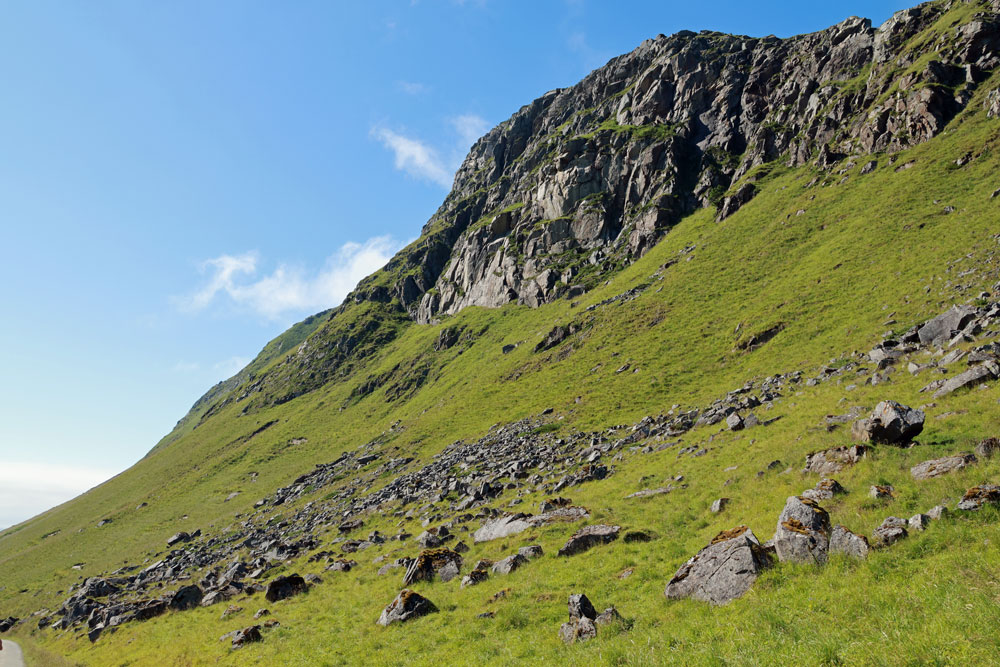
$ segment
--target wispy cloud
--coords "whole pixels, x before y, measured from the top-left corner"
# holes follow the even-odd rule
[[[22,462],[0,461],[0,529],[23,521],[70,499],[112,477],[117,472],[112,470],[36,462]]]
[[[415,177],[435,183],[447,188],[452,185],[454,171],[448,168],[436,150],[420,140],[402,135],[386,128],[376,128],[371,132],[385,147],[393,152],[395,167]]]
[[[459,135],[462,143],[466,148],[471,147],[480,137],[484,135],[489,128],[487,121],[478,115],[472,114],[465,114],[449,119],[450,123]]]
[[[399,90],[409,95],[417,96],[427,93],[430,89],[427,85],[418,82],[402,81],[397,81],[396,86]]]
[[[338,305],[352,288],[363,278],[382,267],[403,244],[387,236],[379,236],[360,243],[348,242],[328,259],[322,269],[311,275],[299,267],[282,264],[266,275],[257,277],[260,262],[258,253],[252,252],[239,255],[225,255],[204,261],[200,267],[202,272],[208,274],[208,279],[204,286],[189,296],[176,298],[175,302],[182,310],[199,311],[222,299],[269,319],[276,320],[289,313],[313,312]]]
[[[229,378],[236,374],[250,363],[252,359],[246,357],[235,356],[218,362],[213,365],[213,371],[222,378]]]
[[[602,66],[611,58],[611,54],[602,50],[593,47],[590,42],[586,33],[582,31],[575,31],[570,34],[567,39],[567,46],[570,51],[576,53],[581,59],[585,67],[593,69]]]
[[[380,126],[374,127],[371,131],[372,136],[393,153],[395,168],[416,178],[437,184],[447,189],[451,187],[456,172],[469,148],[479,138],[488,130],[489,125],[486,120],[475,114],[465,114],[446,119],[456,139],[443,151],[420,139]]]

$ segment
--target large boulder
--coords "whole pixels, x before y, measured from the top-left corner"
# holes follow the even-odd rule
[[[951,456],[925,461],[911,468],[911,474],[915,480],[925,480],[955,472],[977,462],[976,457],[970,453],[964,452]]]
[[[782,561],[826,563],[828,556],[831,527],[828,513],[814,501],[798,496],[792,496],[787,499],[786,504],[779,517],[773,542],[777,556]]]
[[[581,553],[595,546],[612,542],[618,538],[620,527],[607,525],[591,525],[586,526],[575,533],[558,552],[558,556],[568,556]]]
[[[308,589],[308,585],[300,575],[295,574],[284,576],[280,576],[268,583],[266,590],[265,597],[268,601],[273,602],[291,597],[306,591]]]
[[[404,589],[397,596],[383,611],[376,624],[386,626],[398,622],[403,622],[438,611],[435,605],[429,600],[409,589]]]
[[[1000,376],[1000,365],[993,361],[987,361],[945,381],[933,394],[934,398],[939,398],[961,389],[971,388],[984,382],[995,379]]]
[[[944,313],[930,320],[917,330],[917,334],[921,343],[925,345],[932,344],[942,344],[948,341],[957,333],[963,330],[977,315],[974,307],[962,305],[956,305]]]
[[[741,526],[732,530],[721,533],[707,546],[680,567],[666,587],[665,594],[668,599],[691,598],[717,604],[724,604],[743,595],[759,575],[770,563],[765,550],[748,527]]]
[[[869,418],[856,421],[852,428],[852,434],[855,439],[861,441],[869,441],[880,444],[888,444],[899,445],[908,443],[922,431],[925,417],[922,411],[905,406],[895,401],[887,400],[879,403]]]
[[[409,564],[403,578],[403,585],[408,586],[418,581],[433,581],[436,577],[443,581],[448,581],[459,574],[463,561],[462,556],[456,552],[447,548],[438,548],[440,549],[425,550]]]

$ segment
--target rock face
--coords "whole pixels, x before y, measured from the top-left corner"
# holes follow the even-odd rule
[[[977,462],[976,457],[970,453],[961,453],[956,455],[932,460],[925,461],[911,468],[911,474],[914,479],[921,480],[929,479],[954,472],[962,469],[969,465]]]
[[[669,600],[688,597],[716,604],[724,604],[743,595],[769,563],[766,552],[752,532],[745,525],[735,529],[721,533],[706,547],[684,564],[676,573],[666,587],[665,594]]]
[[[575,533],[558,552],[558,556],[568,556],[581,553],[595,546],[612,542],[617,539],[620,531],[620,526],[598,525],[591,525],[583,528]]]
[[[773,542],[777,556],[782,561],[826,563],[828,555],[831,529],[829,516],[826,511],[813,501],[802,497],[792,496],[787,499],[786,504],[779,518]]]
[[[923,430],[924,415],[922,411],[910,408],[894,401],[882,401],[876,407],[869,418],[855,422],[852,428],[852,434],[856,440],[869,441],[880,444],[891,444],[896,445],[908,443]]]
[[[377,622],[378,625],[387,626],[393,623],[408,621],[437,611],[435,605],[429,600],[409,589],[403,589],[390,604],[386,606]]]

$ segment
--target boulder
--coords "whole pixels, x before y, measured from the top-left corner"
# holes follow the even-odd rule
[[[914,479],[921,480],[929,479],[955,472],[977,462],[976,457],[970,453],[964,452],[951,456],[925,461],[911,468],[911,474]]]
[[[978,443],[975,448],[975,453],[979,458],[988,459],[993,457],[1000,449],[1000,438],[991,437],[983,440]]]
[[[709,544],[679,568],[666,587],[665,594],[668,599],[691,598],[716,604],[724,604],[743,595],[759,575],[770,563],[765,551],[748,527],[741,526],[732,530],[721,533]]]
[[[867,447],[863,445],[854,445],[852,446],[843,446],[812,453],[806,456],[806,464],[803,472],[824,475],[834,474],[841,471],[844,467],[853,465],[866,456],[868,451]]]
[[[570,644],[595,638],[597,635],[597,629],[594,621],[588,618],[581,618],[581,619],[562,624],[559,631],[559,636],[565,643]]]
[[[531,545],[519,548],[518,553],[520,555],[527,559],[533,559],[541,557],[543,554],[543,548],[539,545]]]
[[[974,307],[962,305],[956,305],[944,313],[930,320],[917,330],[920,343],[925,345],[934,344],[943,344],[953,337],[955,333],[964,329],[977,315]]]
[[[558,556],[568,556],[581,553],[595,546],[612,542],[618,538],[620,530],[620,526],[601,525],[586,526],[575,533],[558,552]]]
[[[469,586],[477,585],[488,580],[489,574],[487,570],[483,569],[474,569],[462,579],[460,586],[461,588],[465,588]]]
[[[585,594],[574,594],[569,596],[568,607],[570,621],[578,620],[581,618],[587,618],[591,620],[595,620],[597,616],[596,610]]]
[[[973,487],[967,490],[958,504],[958,509],[969,511],[974,511],[978,510],[985,504],[996,504],[1000,503],[1000,486],[986,484],[979,486]]]
[[[882,524],[873,531],[873,536],[877,545],[884,547],[889,546],[902,539],[906,538],[908,535],[907,527],[908,521],[899,517],[891,516],[884,520]]]
[[[992,361],[988,361],[947,380],[934,392],[933,397],[939,398],[949,394],[957,390],[969,388],[990,380],[996,379],[1000,374],[1000,365]]]
[[[398,622],[405,622],[438,611],[434,604],[429,600],[409,589],[404,589],[397,596],[383,611],[377,622],[378,625],[386,626]]]
[[[923,412],[890,400],[879,402],[869,418],[856,421],[852,427],[852,434],[855,439],[863,442],[869,441],[879,444],[888,444],[899,445],[908,443],[922,431],[925,417]]]
[[[235,632],[232,638],[232,648],[237,649],[247,644],[262,641],[262,636],[260,630],[261,625],[254,625]]]
[[[787,499],[786,504],[779,517],[773,542],[776,554],[781,561],[826,563],[828,554],[831,528],[829,514],[813,501],[802,497],[792,496]]]
[[[528,559],[519,553],[501,559],[491,567],[493,573],[498,574],[509,574],[527,563]]]
[[[184,531],[181,531],[168,538],[166,543],[168,547],[172,547],[180,543],[186,542],[192,539],[190,534]]]
[[[713,513],[719,513],[730,503],[730,498],[723,497],[715,500],[710,507],[710,511]]]
[[[479,543],[502,538],[517,534],[526,530],[532,526],[525,519],[529,516],[525,514],[519,513],[507,515],[487,521],[477,530],[473,534],[473,539],[474,543]]]
[[[837,525],[832,530],[830,539],[829,550],[830,554],[843,554],[855,558],[861,559],[866,558],[870,550],[870,546],[866,537],[854,533],[841,525]]]
[[[924,530],[931,520],[931,517],[926,514],[920,513],[913,516],[908,520],[907,525],[909,531],[915,531],[920,532]]]
[[[443,544],[443,540],[436,534],[428,531],[423,531],[415,540],[423,549],[432,549],[440,546]]]
[[[168,604],[169,608],[176,610],[184,610],[199,606],[204,596],[202,590],[196,585],[188,585],[182,587],[169,596]]]
[[[298,573],[285,576],[279,576],[270,582],[266,587],[265,597],[268,601],[273,602],[288,598],[306,591],[309,587],[303,578]]]
[[[869,497],[878,500],[891,500],[895,495],[894,488],[890,485],[872,485],[869,490]]]
[[[403,585],[408,586],[418,581],[432,581],[437,577],[446,582],[458,575],[463,561],[462,556],[456,552],[447,548],[438,548],[440,549],[425,550],[409,564],[403,578]]]
[[[744,420],[739,414],[734,412],[726,417],[726,423],[729,430],[734,431],[742,430],[745,426]]]
[[[941,519],[944,515],[948,513],[947,507],[943,505],[938,505],[928,510],[926,514],[932,520],[937,520]]]
[[[801,497],[817,502],[834,498],[837,495],[845,494],[848,492],[836,480],[828,478],[824,478],[812,489],[807,490],[801,494]]]

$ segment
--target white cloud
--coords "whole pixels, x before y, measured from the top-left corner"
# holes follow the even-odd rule
[[[257,253],[247,253],[237,256],[225,255],[203,262],[200,270],[211,274],[207,284],[192,295],[175,299],[182,309],[193,311],[202,310],[220,298],[272,320],[279,319],[287,313],[315,312],[338,305],[352,288],[363,278],[382,267],[403,244],[387,236],[379,236],[360,243],[349,242],[343,245],[335,254],[328,258],[323,268],[314,275],[307,275],[302,268],[281,264],[271,273],[255,280],[259,262]]]
[[[12,526],[70,499],[112,477],[117,472],[113,470],[33,462],[18,462],[0,461],[0,528]]]
[[[469,149],[488,129],[489,125],[486,120],[475,114],[463,114],[446,120],[456,135],[456,139],[447,151],[448,159],[442,157],[442,151],[419,139],[404,135],[384,127],[374,127],[371,131],[372,136],[379,140],[385,147],[393,152],[395,168],[417,178],[435,183],[449,190],[453,183],[454,175]]]
[[[213,365],[213,371],[223,378],[230,378],[241,370],[253,360],[246,357],[235,356],[218,362]]]
[[[466,150],[474,144],[476,140],[483,136],[489,128],[487,121],[478,115],[472,114],[465,114],[449,119],[449,121],[459,135]]]
[[[178,361],[180,362],[175,363],[171,370],[176,373],[185,374],[189,374],[197,372],[200,370],[200,363],[195,362]]]
[[[430,91],[429,87],[424,84],[417,82],[401,81],[397,81],[396,85],[398,89],[407,94],[416,96],[417,95],[421,95]]]
[[[394,153],[394,163],[396,168],[416,177],[436,183],[446,188],[450,188],[452,184],[454,171],[449,169],[445,164],[435,149],[417,139],[404,136],[385,128],[376,128],[371,132],[383,145]]]

